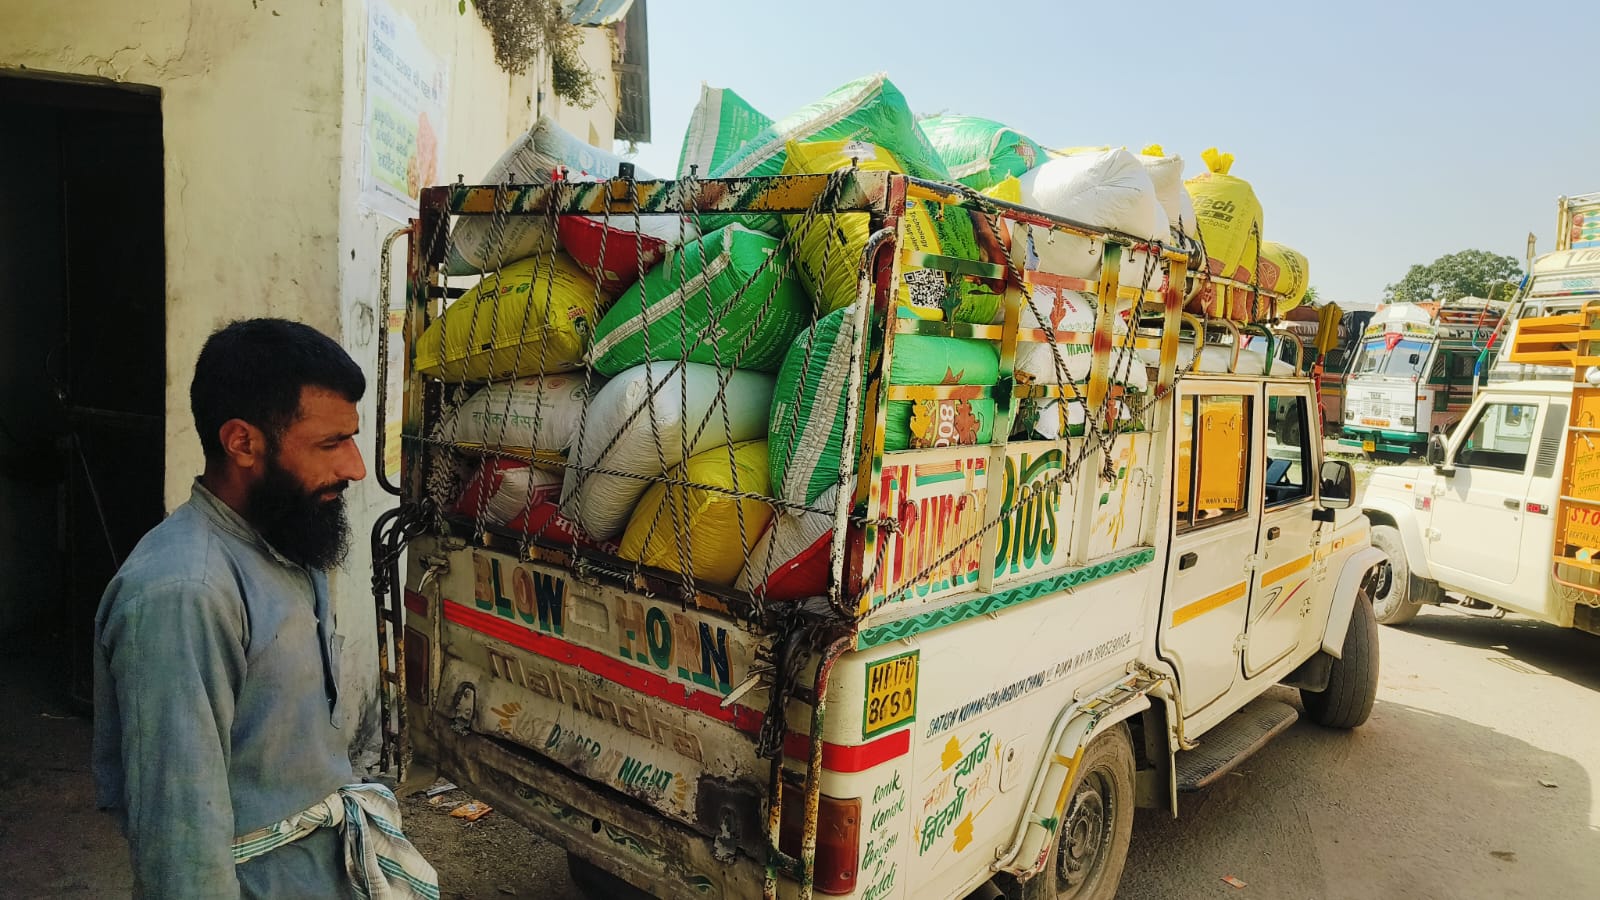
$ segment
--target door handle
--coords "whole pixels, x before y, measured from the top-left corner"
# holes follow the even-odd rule
[[[1275,526],[1268,528],[1266,535],[1266,539],[1269,541],[1277,540],[1281,533],[1281,529]]]
[[[1507,498],[1503,500],[1504,507],[1515,510],[1520,510],[1522,506],[1522,502],[1519,499]]]
[[[1183,553],[1179,558],[1179,570],[1185,570],[1194,566],[1197,562],[1198,558],[1196,553],[1192,552]]]

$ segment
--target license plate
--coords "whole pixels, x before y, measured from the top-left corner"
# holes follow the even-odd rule
[[[1375,452],[1376,448],[1375,440],[1364,440],[1362,443],[1362,448],[1364,452]]]

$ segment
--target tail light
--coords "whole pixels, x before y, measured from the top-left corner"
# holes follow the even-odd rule
[[[858,877],[861,800],[856,798],[846,800],[820,795],[818,806],[817,839],[814,872],[814,890],[825,894],[842,895],[854,892]],[[785,781],[782,790],[782,810],[779,847],[785,854],[798,858],[801,851],[805,810],[803,790]]]

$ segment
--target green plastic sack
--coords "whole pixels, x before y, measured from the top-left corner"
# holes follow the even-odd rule
[[[886,148],[895,155],[913,176],[944,181],[950,177],[947,169],[917,125],[905,98],[886,76],[881,73],[851,81],[823,98],[770,125],[754,137],[713,173],[717,177],[773,176],[780,173],[785,163],[787,141],[861,140]]]
[[[941,158],[952,178],[977,190],[987,190],[1008,176],[1018,177],[1046,160],[1046,150],[1030,138],[996,121],[971,116],[941,115],[919,120],[918,125]]]
[[[831,313],[797,336],[777,375],[769,427],[769,458],[774,495],[793,503],[810,503],[838,482],[841,454],[845,448],[845,401],[851,351],[855,339],[854,304]],[[994,345],[985,341],[918,335],[897,335],[890,375],[891,384],[992,385],[998,378],[998,355]],[[992,436],[994,409],[992,400],[979,399],[932,402],[941,408],[921,410],[937,425],[942,419],[954,422],[957,415],[966,431],[959,443],[982,443]],[[885,449],[894,450],[914,446],[912,423],[918,415],[917,401],[891,401],[886,412]],[[849,447],[858,446],[862,425],[859,410],[856,434]]]
[[[817,101],[768,126],[741,147],[710,175],[721,179],[775,176],[782,172],[787,158],[786,146],[789,141],[860,140],[886,148],[900,160],[909,175],[948,182],[948,171],[916,124],[905,98],[882,73],[850,82]],[[723,215],[702,217],[712,228],[737,220],[753,228],[777,234],[783,228],[777,217],[766,215],[747,215],[734,218]]]
[[[671,253],[636,285],[629,288],[600,320],[589,358],[594,369],[611,376],[648,360],[679,360],[686,340],[689,361],[770,372],[779,368],[794,338],[811,318],[811,302],[792,273],[780,279],[783,260],[761,268],[778,249],[779,240],[736,224],[718,230]],[[649,353],[647,358],[645,321],[640,309],[647,298],[649,309]],[[739,349],[753,332],[749,347],[738,357]],[[769,296],[773,299],[764,316],[760,313]]]
[[[691,166],[696,166],[699,178],[709,177],[750,140],[772,124],[772,119],[757,110],[732,90],[702,84],[700,99],[693,112],[683,142],[677,173],[680,178],[689,174]]]
[[[922,401],[892,401],[887,405],[885,421],[885,450],[890,451],[988,443],[992,439],[995,407],[994,400],[987,398],[971,398]]]

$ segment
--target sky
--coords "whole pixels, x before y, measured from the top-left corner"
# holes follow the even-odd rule
[[[814,0],[795,4],[747,0],[653,0],[648,7],[652,143],[638,145],[637,164],[661,178],[672,176],[701,83],[732,89],[776,120],[859,76],[885,71],[916,112],[970,114],[998,120],[1048,146],[1112,145],[1136,150],[1154,142],[1185,158],[1187,177],[1205,170],[1200,153],[1213,145],[1236,156],[1232,173],[1250,181],[1264,208],[1264,237],[1296,247],[1310,259],[1311,282],[1324,300],[1370,306],[1413,265],[1468,248],[1523,257],[1530,231],[1542,252],[1553,249],[1557,197],[1600,189],[1600,3],[1341,1],[1337,2],[1110,3],[922,0]]]

